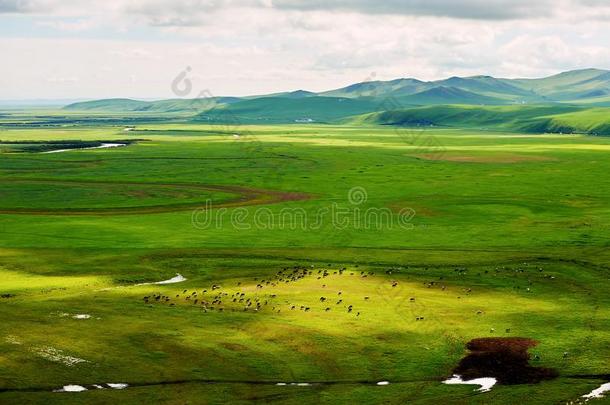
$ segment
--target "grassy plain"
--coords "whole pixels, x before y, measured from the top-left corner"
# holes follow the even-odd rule
[[[575,400],[607,381],[610,333],[608,228],[610,224],[610,138],[575,135],[538,135],[458,129],[415,129],[360,125],[213,126],[186,122],[158,123],[139,118],[136,130],[126,132],[121,125],[90,125],[6,128],[0,131],[0,141],[20,141],[144,139],[127,147],[48,154],[16,153],[0,154],[0,280],[0,403],[336,403],[500,403],[557,404]],[[465,353],[464,344],[475,337],[521,336],[537,340],[532,365],[556,368],[559,378],[538,384],[497,386],[487,393],[474,392],[472,386],[441,385]],[[334,222],[328,212],[334,208],[351,214],[371,208],[392,211],[392,223]],[[78,393],[51,392],[68,384],[90,385],[128,382],[127,390],[95,389]],[[188,279],[180,284],[138,285],[168,279],[179,273]],[[416,213],[404,226],[396,225],[401,208]],[[279,271],[305,275],[286,283]],[[174,206],[180,208],[152,213],[149,206]],[[312,383],[308,386],[276,386],[278,382]],[[127,212],[81,212],[106,207]],[[249,190],[258,190],[253,204],[246,204]],[[211,199],[212,210],[193,210]],[[240,212],[239,227],[230,217]],[[213,303],[219,293],[223,303]]]

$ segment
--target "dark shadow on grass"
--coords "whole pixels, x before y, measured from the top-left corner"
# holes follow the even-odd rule
[[[508,385],[525,384],[533,384],[558,377],[558,373],[554,369],[530,366],[529,362],[530,356],[528,349],[537,345],[536,341],[528,338],[512,337],[504,338],[480,338],[471,340],[466,346],[470,352],[458,365],[454,370],[455,374],[460,375],[463,379],[468,380],[479,378],[492,377],[496,378],[500,384]]]

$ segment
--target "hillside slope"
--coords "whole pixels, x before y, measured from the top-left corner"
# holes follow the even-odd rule
[[[81,102],[70,104],[64,107],[65,110],[99,111],[135,111],[141,108],[148,106],[149,102],[130,99],[116,98],[111,99],[105,99]]]
[[[506,101],[501,99],[487,96],[461,89],[457,87],[438,86],[412,95],[400,97],[399,101],[403,103],[417,105],[446,104],[474,104],[497,105],[506,104]]]
[[[393,97],[414,104],[449,104],[454,102],[450,99],[437,101],[424,98],[420,100],[410,97],[416,94],[440,88],[452,88],[495,99],[491,102],[481,103],[474,97],[464,100],[463,104],[516,104],[567,103],[610,105],[610,71],[597,69],[585,69],[571,71],[548,77],[536,79],[507,79],[488,76],[454,77],[446,79],[426,82],[415,79],[398,79],[390,81],[374,81],[358,83],[342,88],[329,91],[321,94],[354,98],[366,96],[381,98]]]
[[[222,106],[203,112],[197,116],[196,120],[212,122],[232,121],[236,120],[251,123],[281,123],[304,122],[332,122],[350,116],[356,115],[376,110],[375,102],[369,100],[313,96],[300,98],[268,97],[242,101]]]
[[[129,111],[134,112],[144,111],[163,112],[198,112],[221,105],[233,103],[242,100],[236,97],[211,97],[209,98],[183,99],[171,99],[155,101],[144,101],[129,99],[107,99],[74,103],[63,107],[67,110],[82,111],[117,112],[125,112]]]
[[[408,126],[448,126],[484,129],[492,129],[533,133],[582,133],[600,135],[610,135],[610,108],[585,108],[573,106],[491,106],[441,105],[365,114],[352,119],[351,123],[364,124]]]

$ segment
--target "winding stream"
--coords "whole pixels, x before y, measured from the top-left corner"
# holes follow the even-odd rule
[[[127,146],[127,144],[121,143],[102,143],[102,145],[93,147],[72,148],[66,149],[61,149],[42,152],[40,153],[44,154],[59,153],[77,150],[84,150],[99,149],[114,148]]]

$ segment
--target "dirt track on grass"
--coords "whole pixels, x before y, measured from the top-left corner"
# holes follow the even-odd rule
[[[136,182],[125,182],[50,180],[43,179],[3,179],[0,183],[31,181],[45,183],[50,185],[93,186],[134,186],[151,187],[181,190],[199,190],[211,192],[221,192],[235,194],[236,197],[216,202],[212,201],[211,209],[258,205],[265,205],[293,201],[298,201],[310,199],[311,195],[304,193],[269,190],[247,187],[224,185],[214,185],[191,183],[158,183]],[[0,208],[0,214],[27,215],[117,215],[151,214],[183,211],[206,208],[206,199],[202,197],[202,201],[158,205],[100,208],[69,207],[63,208]]]

